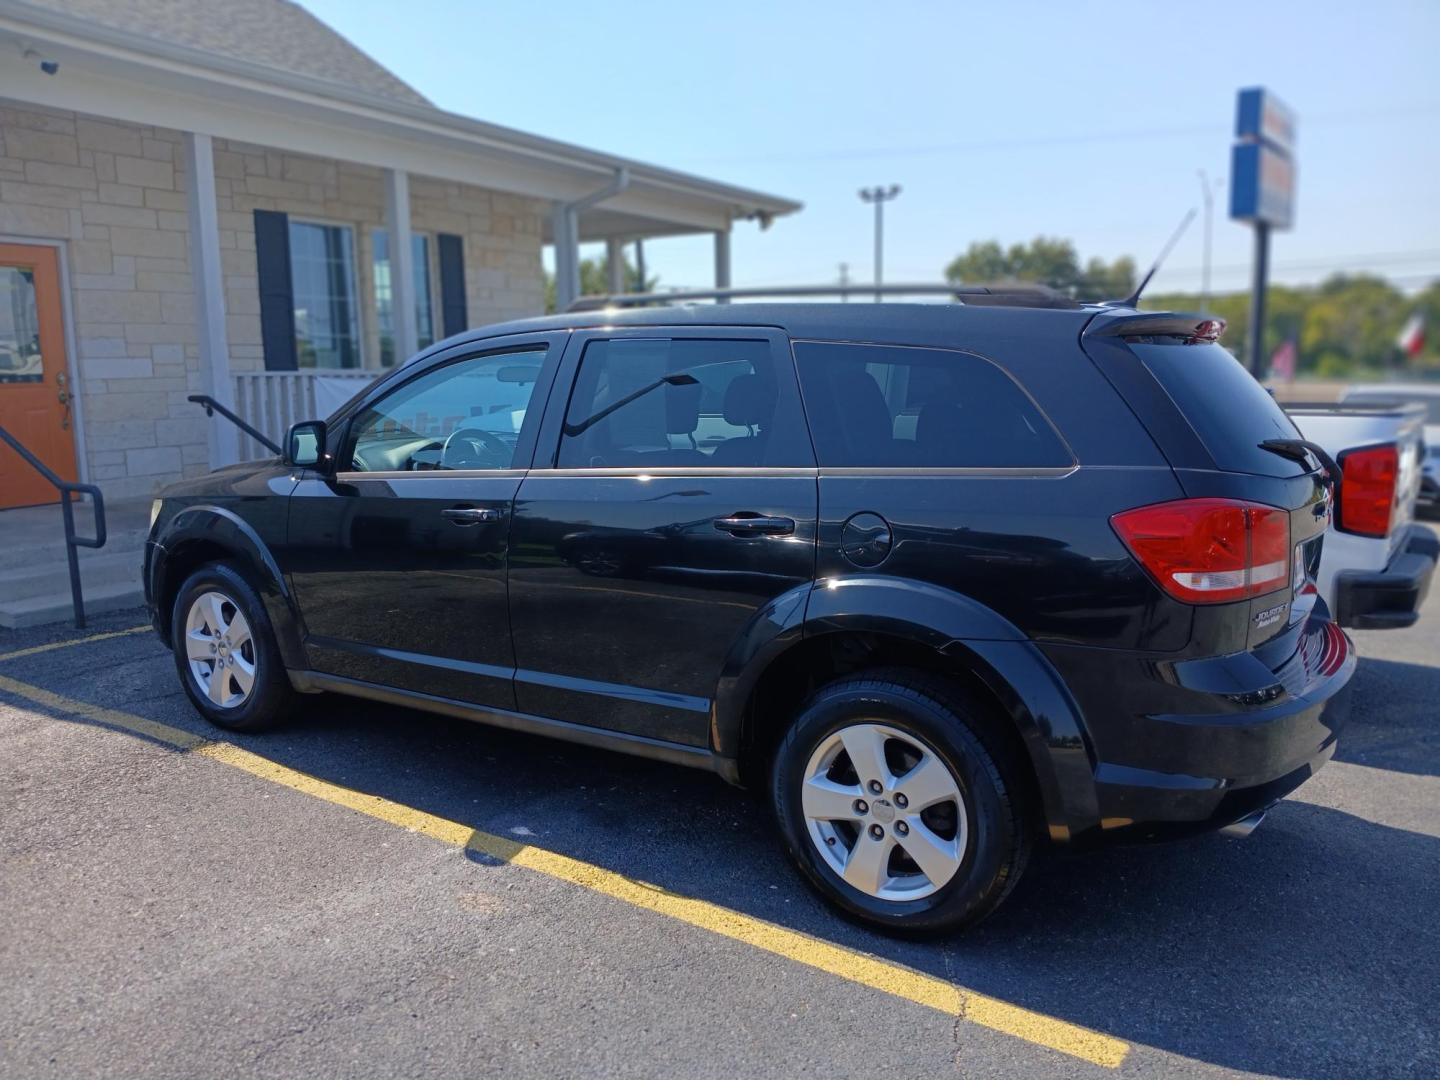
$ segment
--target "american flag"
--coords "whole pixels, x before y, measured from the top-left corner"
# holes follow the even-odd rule
[[[1270,362],[1272,380],[1279,380],[1288,383],[1294,380],[1295,372],[1298,358],[1298,350],[1294,338],[1287,338],[1273,353]]]

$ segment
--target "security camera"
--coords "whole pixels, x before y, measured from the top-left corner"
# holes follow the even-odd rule
[[[33,48],[27,47],[22,43],[22,55],[24,59],[38,60],[41,72],[52,76],[58,73],[60,65],[58,61],[45,58]]]

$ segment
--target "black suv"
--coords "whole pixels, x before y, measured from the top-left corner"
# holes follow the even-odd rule
[[[195,707],[218,726],[256,732],[297,711],[297,695],[329,690],[708,769],[769,793],[780,831],[804,875],[844,912],[887,927],[935,932],[980,920],[1012,890],[1036,841],[1073,846],[1249,826],[1332,755],[1355,655],[1312,584],[1331,507],[1324,469],[1271,398],[1215,340],[1219,323],[1123,308],[976,297],[968,304],[720,304],[596,312],[504,324],[450,338],[377,381],[331,417],[292,428],[285,459],[242,464],[168,488],[158,506],[144,565],[149,606]]]

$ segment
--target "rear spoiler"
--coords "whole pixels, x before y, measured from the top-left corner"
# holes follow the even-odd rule
[[[1206,343],[1218,341],[1226,326],[1225,320],[1207,315],[1169,312],[1163,313],[1106,313],[1098,314],[1084,330],[1085,336],[1118,337],[1122,338],[1160,336],[1185,338],[1188,343]]]

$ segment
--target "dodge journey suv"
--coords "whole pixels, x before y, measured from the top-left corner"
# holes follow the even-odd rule
[[[1248,827],[1332,756],[1355,654],[1312,584],[1331,509],[1327,473],[1271,398],[1217,342],[1219,322],[1121,307],[976,295],[964,304],[721,304],[573,314],[488,327],[445,340],[371,385],[330,418],[292,427],[283,459],[241,464],[169,488],[159,501],[144,563],[148,603],[193,705],[217,726],[252,733],[296,714],[299,695],[328,692],[455,716],[712,771],[767,794],[780,836],[805,878],[846,914],[892,929],[937,933],[981,920],[1013,889],[1036,843],[1074,846]]]

